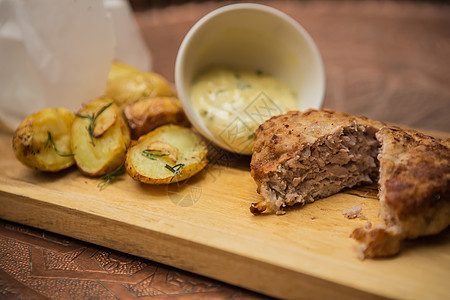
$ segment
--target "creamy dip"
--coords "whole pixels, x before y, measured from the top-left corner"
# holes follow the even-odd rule
[[[194,107],[208,129],[216,138],[220,139],[237,152],[250,155],[254,139],[254,132],[260,124],[271,117],[292,110],[298,109],[297,97],[294,91],[281,81],[273,77],[258,71],[238,70],[216,67],[199,75],[194,82],[191,91],[191,100]]]

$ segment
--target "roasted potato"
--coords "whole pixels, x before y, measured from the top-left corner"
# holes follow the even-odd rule
[[[125,106],[123,110],[124,115],[130,129],[132,139],[136,139],[160,126],[168,124],[174,124],[184,126],[188,126],[189,122],[183,110],[181,103],[177,98],[171,97],[157,97],[155,98],[148,98],[136,101]]]
[[[145,98],[163,96],[173,96],[174,94],[172,87],[167,80],[157,73],[141,71],[125,63],[115,61],[112,64],[111,69],[108,75],[107,84],[105,92],[105,96],[113,98],[116,103],[120,106]]]
[[[176,125],[165,125],[143,136],[137,141],[133,141],[128,151],[125,164],[127,173],[134,179],[147,184],[165,184],[172,183],[184,180],[196,174],[206,166],[207,162],[207,147],[201,136],[189,129]]]
[[[69,167],[75,163],[71,148],[71,128],[75,115],[70,111],[64,108],[47,108],[26,117],[18,127],[13,138],[13,149],[17,159],[27,166],[43,171],[56,172]]]
[[[124,162],[127,148],[129,146],[130,136],[128,128],[122,115],[121,111],[111,98],[104,97],[93,100],[83,107],[77,114],[72,126],[72,150],[77,166],[86,174],[92,176],[101,176],[114,170]]]

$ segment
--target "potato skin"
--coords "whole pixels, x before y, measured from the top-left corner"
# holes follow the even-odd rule
[[[169,97],[174,96],[174,92],[168,81],[159,74],[151,72],[144,72],[127,64],[116,61],[112,63],[110,71],[108,75],[107,84],[105,92],[105,96],[112,98],[120,106],[145,98],[152,97],[167,96]]]
[[[127,148],[130,142],[130,136],[128,128],[123,118],[120,110],[111,98],[105,97],[92,100],[79,110],[72,126],[72,149],[76,163],[80,170],[87,175],[95,177],[104,175],[114,170],[124,162]],[[101,113],[94,124],[93,130],[95,133],[97,127],[101,127],[100,136],[91,138],[88,129],[91,120],[80,116],[96,114],[103,108],[110,104],[108,108]]]
[[[180,101],[174,97],[158,97],[154,98],[150,98],[142,99],[126,105],[123,109],[124,116],[130,129],[132,139],[136,139],[160,126],[168,124],[174,124],[182,126],[189,126],[189,122],[185,114]]]
[[[150,184],[167,184],[185,180],[202,170],[207,165],[207,147],[202,137],[190,129],[171,124],[162,126],[151,132],[145,135],[140,137],[138,141],[133,141],[128,151],[125,164],[127,173],[134,179],[143,183]],[[168,144],[173,148],[177,149],[176,161],[171,164],[163,158],[150,159],[142,155],[142,152],[155,144],[155,142]],[[168,165],[172,167],[178,164],[183,164],[179,174],[175,175],[165,166]]]
[[[75,115],[70,111],[64,108],[47,108],[27,116],[18,127],[15,132],[13,138],[13,150],[16,158],[26,166],[42,171],[55,172],[65,169],[71,166],[75,163],[71,150],[71,128]],[[51,142],[49,139],[49,132],[51,137]],[[53,147],[53,143],[56,149]]]

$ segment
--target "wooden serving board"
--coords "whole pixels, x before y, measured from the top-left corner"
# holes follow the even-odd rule
[[[360,298],[450,299],[450,229],[439,235],[405,243],[404,250],[399,256],[387,259],[359,260],[355,251],[356,243],[349,236],[353,229],[365,224],[366,220],[345,218],[341,211],[360,204],[364,215],[374,224],[382,221],[377,216],[379,210],[376,185],[349,190],[305,206],[291,209],[283,216],[271,215],[253,216],[249,211],[250,203],[262,200],[256,192],[256,186],[249,173],[249,159],[226,154],[217,155],[206,169],[185,183],[166,186],[151,186],[138,183],[126,175],[100,191],[96,179],[85,177],[75,167],[58,174],[44,174],[22,166],[14,157],[11,147],[11,133],[3,131],[0,136],[0,218],[36,227],[146,258],[276,297],[316,299],[331,298]]]

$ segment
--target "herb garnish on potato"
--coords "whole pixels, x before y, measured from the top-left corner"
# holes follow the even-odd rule
[[[141,137],[138,141],[134,141],[127,153],[126,163],[125,163],[128,174],[134,179],[147,184],[167,184],[184,180],[196,174],[206,166],[207,162],[207,148],[205,143],[201,137],[190,129],[175,125],[165,125]]]
[[[75,163],[71,148],[71,131],[72,123],[75,117],[73,113],[64,108],[47,108],[30,115],[25,118],[15,131],[13,139],[13,149],[17,159],[27,166],[43,171],[56,172],[72,166]]]
[[[94,99],[85,105],[76,115],[72,128],[72,148],[75,160],[79,168],[85,173],[91,176],[102,176],[114,170],[124,162],[125,158],[125,154],[130,141],[130,136],[128,128],[117,105],[108,97]]]

